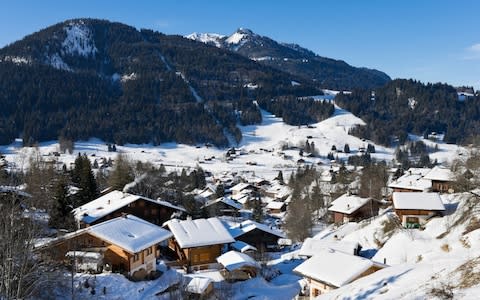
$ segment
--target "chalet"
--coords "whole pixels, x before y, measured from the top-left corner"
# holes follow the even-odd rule
[[[320,252],[330,249],[344,253],[352,255],[359,255],[362,247],[360,246],[358,242],[351,241],[347,241],[335,239],[324,239],[308,238],[304,240],[304,241],[300,250],[298,254],[300,256],[311,257]]]
[[[271,214],[278,214],[286,211],[286,206],[285,202],[277,201],[270,201],[267,205],[266,207],[267,211]]]
[[[356,195],[344,194],[338,198],[333,201],[327,210],[333,214],[333,219],[335,223],[344,223],[352,221],[358,221],[369,218],[378,214],[379,206],[377,202],[370,198],[362,198]]]
[[[365,258],[348,254],[330,249],[321,251],[298,266],[293,271],[306,278],[310,288],[310,300],[318,296],[325,293],[348,284],[362,277],[366,276],[386,267],[386,265],[375,262]]]
[[[247,183],[238,183],[230,189],[230,190],[233,196],[234,195],[241,193],[243,190],[250,189],[254,189],[254,188],[251,184]]]
[[[207,219],[183,220],[173,219],[168,221],[164,224],[173,234],[173,238],[169,240],[169,248],[177,254],[178,264],[186,267],[195,266],[201,267],[216,262],[216,258],[221,255],[222,248],[225,244],[229,244],[235,241],[229,232],[218,218],[209,218]]]
[[[241,204],[244,208],[248,208],[250,206],[251,202],[254,198],[255,197],[253,191],[249,190],[243,190],[242,192],[235,195],[231,195],[230,198]]]
[[[223,266],[223,270],[220,272],[224,278],[228,281],[235,281],[246,280],[257,276],[257,274],[261,268],[260,264],[253,259],[253,258],[246,254],[235,251],[230,251],[225,253],[217,258],[217,262]]]
[[[432,170],[428,168],[410,168],[405,174],[389,184],[388,187],[394,190],[392,192],[428,192],[432,187],[432,181],[424,178],[427,173]]]
[[[65,261],[66,257],[75,258],[78,264],[85,269],[92,269],[99,272],[103,267],[107,267],[114,271],[124,272],[137,279],[143,279],[150,273],[156,270],[156,260],[160,255],[157,245],[167,240],[172,236],[171,232],[132,215],[125,215],[66,234],[51,241],[35,250],[48,258],[58,261]]]
[[[394,209],[401,221],[403,226],[407,228],[417,228],[424,224],[432,217],[439,215],[441,215],[445,208],[438,193],[423,193],[407,192],[401,193],[395,192],[392,196]]]
[[[185,213],[185,208],[177,206],[165,201],[156,200],[115,190],[77,208],[72,211],[80,229],[81,228],[96,224],[115,218],[124,214],[131,214],[143,219],[151,223],[159,225],[170,219],[174,213]]]
[[[267,197],[281,201],[284,201],[291,193],[290,189],[286,186],[277,182],[265,188],[261,191],[261,192],[263,196]]]
[[[221,216],[223,215],[234,216],[238,215],[240,209],[242,209],[242,205],[229,197],[221,197],[212,201],[208,201],[202,208],[207,212],[209,216]]]
[[[231,235],[238,241],[242,241],[254,247],[260,251],[265,251],[269,249],[276,249],[278,246],[278,240],[281,238],[285,238],[285,235],[281,232],[277,230],[271,228],[267,225],[250,220],[247,220],[243,222],[232,226],[228,229]]]
[[[424,176],[424,179],[431,180],[432,185],[431,192],[438,192],[443,193],[451,191],[453,192],[452,185],[453,180],[454,182],[454,176],[453,172],[446,168],[436,166]]]
[[[214,199],[218,197],[216,195],[217,191],[217,187],[215,185],[211,184],[207,184],[205,188],[198,193],[199,194],[195,196],[199,198],[199,199],[203,199],[202,202],[206,202]]]

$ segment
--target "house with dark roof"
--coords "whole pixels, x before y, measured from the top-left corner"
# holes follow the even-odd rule
[[[278,247],[278,239],[285,238],[285,234],[264,224],[256,222],[252,220],[247,220],[243,222],[229,227],[228,229],[230,233],[235,240],[244,242],[251,246],[255,247],[259,251],[266,251],[270,249],[274,249]]]
[[[174,205],[166,201],[156,200],[141,196],[115,190],[108,193],[94,200],[76,208],[72,211],[80,229],[81,228],[96,224],[127,214],[134,215],[151,223],[160,225],[171,218],[174,213],[180,214],[185,212],[185,208]]]

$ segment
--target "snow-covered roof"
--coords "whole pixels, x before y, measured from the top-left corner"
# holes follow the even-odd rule
[[[236,252],[238,251],[231,251],[227,252],[217,258],[217,262],[221,264],[229,271],[233,271],[240,268],[245,267],[250,267],[261,268],[258,262],[248,255],[244,253]]]
[[[273,229],[266,225],[261,223],[256,222],[252,220],[246,220],[239,224],[232,226],[228,229],[231,235],[235,238],[236,238],[255,229],[258,229],[262,231],[270,233],[270,234],[278,236],[280,238],[285,238],[285,234],[277,230]]]
[[[97,252],[85,251],[69,251],[64,255],[67,257],[77,257],[94,259],[98,260],[102,258],[103,257],[101,253]]]
[[[73,210],[74,215],[76,220],[89,224],[115,211],[140,199],[180,211],[185,211],[183,207],[176,206],[168,202],[160,200],[156,200],[115,190],[81,206]]]
[[[344,253],[339,251],[335,251],[330,249],[331,250],[320,251],[314,256],[310,258],[295,268],[294,271],[306,277],[332,285],[336,287],[340,287],[351,282],[377,263],[365,258]]]
[[[249,183],[240,183],[234,186],[230,189],[233,192],[239,192],[251,186]]]
[[[352,255],[354,255],[356,250],[359,246],[358,242],[332,239],[321,239],[307,238],[303,243],[301,248],[298,254],[301,256],[313,256],[318,253],[322,251],[330,249]]]
[[[203,294],[208,287],[214,281],[210,278],[206,277],[193,277],[191,281],[188,284],[186,288],[187,292],[198,294]]]
[[[435,167],[423,177],[426,179],[440,181],[450,181],[454,180],[454,175],[450,169],[442,167],[436,166]]]
[[[393,204],[395,209],[426,210],[434,210],[441,211],[445,210],[445,208],[438,193],[431,193],[409,192],[394,192],[392,198],[393,196]]]
[[[161,242],[171,237],[172,233],[167,230],[132,215],[127,215],[116,218],[88,227],[86,231],[95,236],[110,243],[114,244],[131,253],[136,253]]]
[[[242,205],[229,197],[220,197],[220,198],[210,201],[209,201],[205,204],[205,208],[206,207],[210,206],[219,202],[222,202],[227,205],[238,210],[242,209]]]
[[[432,186],[432,184],[431,180],[425,179],[424,180],[423,175],[417,174],[413,174],[406,173],[406,174],[402,176],[388,185],[389,188],[395,188],[412,190],[425,191],[429,190]]]
[[[348,215],[353,213],[365,205],[369,200],[369,198],[364,198],[354,195],[344,194],[338,198],[333,201],[328,209],[330,211],[343,213]]]
[[[24,191],[25,187],[26,186],[23,185],[19,186],[0,186],[0,193],[11,193],[16,194],[23,197],[30,198],[32,197],[32,195]]]
[[[243,253],[247,251],[257,251],[257,248],[249,244],[242,241],[236,241],[230,245],[233,249]]]
[[[247,194],[242,191],[242,192],[239,193],[235,195],[229,196],[234,200],[235,200],[240,203],[243,204],[247,203],[250,198],[250,195]]]
[[[234,239],[218,218],[214,217],[213,218],[189,220],[183,220],[173,219],[168,221],[164,224],[171,230],[177,242],[181,248],[189,248],[220,244],[233,243]]]
[[[276,201],[271,201],[267,204],[266,208],[269,209],[281,209],[284,205],[285,207],[285,203],[284,202]]]

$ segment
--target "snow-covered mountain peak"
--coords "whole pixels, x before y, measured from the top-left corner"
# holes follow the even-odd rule
[[[225,36],[220,34],[214,33],[199,33],[195,32],[193,33],[185,36],[185,38],[201,42],[208,44],[212,44],[219,48],[222,46],[221,43],[222,40],[225,39]]]
[[[247,38],[251,36],[255,35],[252,30],[244,28],[241,27],[226,39],[226,42],[229,44],[237,44],[244,43],[246,39]]]

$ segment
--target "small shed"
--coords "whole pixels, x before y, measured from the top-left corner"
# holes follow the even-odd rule
[[[224,254],[217,258],[218,263],[219,263],[225,268],[221,272],[222,276],[228,281],[235,281],[246,280],[257,276],[258,271],[261,269],[260,264],[247,254],[238,252],[232,250]]]
[[[209,296],[213,291],[213,281],[211,278],[205,277],[193,277],[187,285],[186,288],[186,292],[191,296],[195,297],[199,299],[207,299]]]

